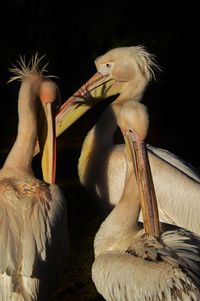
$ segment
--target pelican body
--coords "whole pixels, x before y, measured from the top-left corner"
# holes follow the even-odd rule
[[[178,228],[168,231],[163,231],[160,227],[155,194],[144,141],[148,127],[148,115],[144,106],[137,102],[132,101],[124,104],[120,111],[117,120],[123,134],[125,141],[125,154],[127,161],[127,166],[125,183],[122,195],[118,203],[101,225],[94,239],[94,247],[95,259],[92,266],[92,278],[99,293],[104,297],[106,301],[159,301],[189,301],[200,300],[200,237],[193,233],[182,228]],[[142,209],[144,224],[144,230],[138,222],[141,207]]]
[[[48,117],[49,108],[56,98],[56,87],[54,83],[42,74],[46,69],[39,70],[39,64],[41,59],[36,55],[27,66],[22,59],[19,63],[19,67],[15,67],[12,71],[16,74],[12,79],[18,79],[22,81],[19,93],[18,108],[19,120],[17,138],[0,171],[0,291],[0,301],[47,301],[51,298],[57,282],[63,261],[64,252],[68,252],[64,248],[64,241],[67,240],[66,231],[66,201],[60,189],[55,183],[55,163],[51,160],[45,160],[53,166],[48,166],[47,171],[44,171],[44,177],[45,181],[35,178],[31,165],[35,147],[38,135],[42,138],[41,150],[43,148],[43,156],[55,154],[55,150],[53,144],[55,140],[52,137],[51,142],[47,141],[53,133],[53,115]],[[38,114],[40,113],[39,119],[43,118],[39,127]],[[43,129],[45,129],[45,133],[41,134]]]
[[[148,83],[151,78],[151,68],[155,67],[149,59],[143,62],[148,66],[146,73],[141,69],[139,64],[142,60],[143,52],[138,52],[131,56],[131,52],[127,55],[120,53],[120,50],[114,49],[96,59],[96,66],[100,73],[104,67],[104,73],[108,73],[114,77],[118,76],[115,72],[115,68],[120,70],[119,83],[124,73],[123,65],[123,61],[133,60],[138,67],[133,76],[126,77],[123,89],[115,100],[102,115],[95,125],[89,132],[84,140],[78,166],[80,181],[94,196],[99,198],[108,205],[115,206],[118,202],[122,194],[125,181],[126,171],[127,166],[124,154],[124,144],[118,145],[114,144],[114,135],[118,127],[117,124],[116,105],[120,106],[129,99],[140,100]],[[157,196],[160,220],[163,222],[176,225],[183,227],[200,235],[200,225],[199,221],[200,207],[200,180],[199,175],[192,170],[177,157],[167,151],[149,145],[147,148]],[[108,69],[109,63],[113,66]],[[131,62],[128,67],[131,69]],[[140,61],[137,56],[141,57]],[[187,190],[183,189],[187,186]]]
[[[154,56],[147,51],[143,46],[134,46],[115,48],[98,57],[95,61],[97,73],[90,79],[71,97],[62,105],[56,117],[56,135],[58,136],[96,103],[111,96],[115,96],[115,100],[103,113],[95,125],[88,133],[83,143],[78,165],[78,170],[80,181],[101,204],[102,209],[113,207],[118,203],[121,197],[124,187],[127,166],[124,154],[124,144],[116,145],[113,138],[118,126],[116,121],[118,117],[116,112],[121,111],[116,109],[116,107],[122,107],[125,102],[130,100],[140,101],[150,81],[155,77],[155,73],[159,68],[156,63]],[[200,209],[200,179],[199,175],[181,160],[173,154],[165,150],[148,145],[147,148],[157,197],[160,221],[176,225],[183,227],[200,235],[200,225],[199,221]]]

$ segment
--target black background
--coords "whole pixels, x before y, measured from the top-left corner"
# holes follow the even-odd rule
[[[9,128],[17,128],[13,120],[16,113],[17,92],[18,88],[17,84],[7,85],[6,83],[10,75],[7,70],[11,63],[16,62],[20,55],[29,56],[37,51],[41,54],[45,54],[49,62],[48,72],[58,76],[57,82],[60,88],[63,101],[69,97],[77,88],[95,72],[94,58],[112,48],[120,46],[126,46],[142,44],[146,46],[148,50],[156,55],[158,63],[162,68],[163,72],[145,93],[144,102],[148,105],[151,118],[150,141],[155,145],[169,149],[195,165],[199,165],[198,159],[199,123],[199,97],[198,93],[199,83],[199,26],[200,20],[196,2],[145,1],[124,1],[119,3],[98,1],[90,4],[85,1],[74,1],[68,2],[64,1],[8,0],[0,2],[0,40],[1,44],[0,51],[0,108],[4,118],[9,121]],[[1,130],[1,142],[5,137],[5,126]],[[10,129],[6,135],[8,139],[9,133],[14,134]],[[155,133],[151,138],[151,132]]]
[[[199,43],[199,31],[200,19],[198,5],[198,1],[122,1],[118,2],[106,1],[94,1],[90,3],[86,1],[79,1],[0,0],[0,163],[2,164],[16,137],[17,129],[17,98],[19,83],[7,84],[10,74],[7,69],[22,55],[29,57],[37,51],[41,55],[45,54],[49,64],[48,69],[49,73],[58,76],[56,80],[61,92],[62,103],[73,93],[95,72],[94,59],[112,48],[120,46],[129,46],[142,44],[157,57],[157,61],[163,72],[157,76],[157,81],[151,83],[145,93],[143,102],[147,104],[150,115],[150,126],[148,142],[153,145],[167,149],[175,153],[198,168],[200,167],[199,152],[200,109],[199,100],[199,88],[200,84],[199,67],[200,48]],[[104,108],[100,106],[84,116],[58,139],[58,154],[57,179],[68,199],[69,213],[69,224],[71,236],[71,254],[69,267],[63,282],[62,288],[64,292],[56,300],[103,300],[96,293],[90,278],[90,270],[93,254],[92,248],[93,238],[101,220],[96,220],[97,213],[91,203],[86,203],[86,199],[90,202],[90,197],[87,193],[79,184],[77,174],[77,162],[84,137]],[[34,161],[36,172],[39,165],[37,157]],[[90,219],[93,224],[93,229],[89,223]]]

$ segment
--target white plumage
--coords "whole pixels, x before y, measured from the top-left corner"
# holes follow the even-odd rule
[[[92,278],[99,293],[104,297],[106,301],[162,301],[190,301],[199,300],[200,296],[200,281],[199,277],[200,269],[200,237],[184,229],[175,227],[175,230],[170,230],[162,232],[159,238],[153,237],[151,231],[144,232],[138,224],[138,220],[140,211],[140,205],[144,184],[142,176],[143,170],[139,177],[137,168],[133,169],[131,164],[129,146],[126,146],[126,156],[128,157],[125,183],[123,193],[118,203],[101,225],[95,237],[94,244],[95,259],[92,268]],[[141,130],[136,130],[136,127],[145,127],[140,118],[135,118],[135,110],[138,110],[139,114],[144,114],[144,107],[139,103],[134,103],[133,101],[123,105],[118,116],[118,121],[126,141],[130,131],[134,134],[135,140],[134,144],[140,144],[143,139],[141,136]],[[152,190],[150,182],[150,186],[149,194]],[[130,114],[127,118],[127,110]]]
[[[116,145],[114,142],[114,134],[117,129],[117,125],[116,121],[118,112],[116,108],[122,106],[128,99],[140,100],[149,81],[154,75],[153,71],[156,67],[153,57],[142,47],[123,47],[110,50],[95,61],[97,69],[100,73],[107,74],[108,78],[105,78],[102,90],[104,91],[103,97],[110,96],[111,92],[106,92],[106,81],[114,78],[114,90],[115,94],[119,91],[119,95],[100,117],[96,124],[89,132],[84,141],[78,165],[79,175],[81,183],[96,197],[100,198],[102,204],[113,205],[117,204],[122,194],[124,186],[127,165],[124,155],[124,145]],[[148,152],[157,196],[159,212],[161,221],[177,225],[185,228],[200,235],[200,225],[199,221],[200,209],[200,177],[177,157],[168,151],[148,145]]]
[[[33,156],[37,137],[37,112],[41,96],[44,100],[43,107],[47,103],[55,100],[55,84],[43,76],[44,68],[40,71],[39,66],[40,58],[36,55],[34,59],[26,66],[24,61],[19,62],[20,66],[14,69],[16,76],[14,79],[19,79],[22,81],[19,94],[18,109],[19,107],[19,119],[17,139],[6,160],[0,172],[0,301],[45,301],[50,300],[51,296],[59,278],[59,273],[64,263],[64,254],[67,250],[66,218],[66,201],[61,191],[57,185],[45,182],[38,179],[34,176],[31,166]],[[48,80],[48,89],[45,88]],[[44,127],[45,120],[42,121]]]

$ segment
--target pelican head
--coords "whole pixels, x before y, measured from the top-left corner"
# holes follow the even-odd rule
[[[39,65],[43,57],[39,57],[37,53],[36,55],[32,57],[32,58],[28,64],[26,64],[25,59],[21,57],[16,66],[14,65],[10,70],[14,75],[9,81],[19,80],[22,82],[19,93],[19,99],[31,99],[30,104],[36,112],[35,119],[31,122],[37,122],[37,130],[38,140],[41,152],[41,160],[43,176],[44,180],[49,183],[55,183],[56,157],[56,147],[55,124],[55,102],[57,98],[58,94],[58,88],[56,84],[49,78],[52,76],[44,76],[44,72],[46,72],[46,64],[43,68],[39,69]],[[21,102],[18,103],[21,105]]]
[[[155,237],[159,237],[160,233],[159,219],[158,214],[157,202],[154,188],[153,181],[148,158],[146,149],[146,145],[145,140],[148,132],[149,124],[149,119],[147,110],[146,106],[136,101],[128,101],[124,103],[117,119],[118,123],[124,137],[126,146],[126,156],[129,164],[133,162],[134,173],[137,180],[137,185],[140,192],[140,199],[144,223],[145,232]]]
[[[153,55],[147,52],[143,46],[134,46],[130,47],[121,47],[113,49],[109,51],[105,54],[99,57],[95,60],[95,64],[98,72],[103,75],[107,75],[111,78],[116,80],[115,85],[119,85],[119,91],[121,95],[120,100],[121,101],[129,99],[140,99],[148,83],[154,76],[154,68],[157,67]],[[123,81],[124,85],[120,85]]]
[[[38,113],[45,115],[44,117],[45,123],[44,121],[42,125],[40,121],[39,123],[38,132],[38,136],[39,140],[40,150],[42,150],[41,157],[41,162],[43,177],[44,180],[49,183],[55,183],[56,171],[56,145],[55,122],[55,117],[56,113],[55,108],[56,108],[55,103],[58,96],[58,88],[56,84],[52,80],[48,79],[43,79],[40,86],[39,97],[41,101],[42,107],[43,110]]]
[[[117,122],[123,134],[123,136],[126,136],[128,132],[129,133],[134,133],[134,137],[139,141],[144,141],[146,138],[148,130],[149,124],[149,118],[146,106],[144,104],[136,102],[136,101],[129,100],[123,104],[122,108],[117,119]]]
[[[149,82],[155,77],[154,70],[159,69],[155,61],[154,55],[150,54],[145,48],[144,46],[133,46],[131,47],[121,47],[113,49],[98,57],[95,61],[97,72],[71,97],[62,105],[56,117],[56,136],[58,136],[65,130],[90,108],[98,102],[112,96],[117,96],[114,102],[122,103],[128,99],[140,100]]]

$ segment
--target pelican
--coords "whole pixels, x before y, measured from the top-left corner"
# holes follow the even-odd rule
[[[99,101],[115,95],[116,97],[112,104],[108,106],[95,125],[89,132],[84,140],[78,164],[79,177],[82,184],[96,197],[101,199],[102,208],[115,206],[118,202],[122,194],[124,185],[127,166],[124,154],[124,144],[120,144],[116,145],[113,141],[114,134],[118,127],[116,120],[117,116],[116,112],[116,108],[122,106],[124,102],[130,99],[140,101],[148,84],[155,77],[155,73],[158,68],[154,56],[147,51],[143,46],[134,46],[130,47],[121,47],[112,49],[97,58],[95,62],[97,73],[90,79],[71,97],[62,105],[56,117],[56,135],[58,136],[84,113]],[[159,215],[162,222],[173,224],[183,227],[200,235],[200,225],[199,221],[200,209],[200,177],[179,158],[166,150],[158,148],[148,145],[147,147],[158,203]]]
[[[151,173],[148,163],[144,140],[146,136],[148,127],[148,116],[147,111],[144,105],[134,101],[130,101],[125,103],[120,110],[117,120],[125,140],[125,153],[127,160],[126,178],[123,192],[119,202],[103,222],[95,236],[94,243],[94,247],[95,259],[92,266],[92,278],[99,293],[103,296],[106,301],[154,301],[163,300],[170,301],[189,301],[200,300],[200,236],[181,228],[176,227],[174,230],[163,231],[160,227],[156,200]],[[138,222],[141,207],[144,221],[144,230]],[[134,164],[130,161],[133,160]]]
[[[27,65],[23,59],[21,59],[18,66],[14,66],[11,71],[15,73],[11,80],[20,80],[21,84],[19,92],[18,103],[18,113],[19,117],[17,138],[0,171],[0,301],[47,301],[51,298],[57,282],[63,261],[65,243],[63,242],[67,240],[66,231],[66,201],[60,189],[55,183],[55,150],[54,127],[53,123],[54,117],[51,108],[56,98],[57,87],[54,82],[44,75],[45,67],[39,69],[39,65],[42,59],[36,54]],[[41,142],[40,147],[42,151],[42,161],[44,181],[36,178],[31,167],[37,136],[39,136]]]

